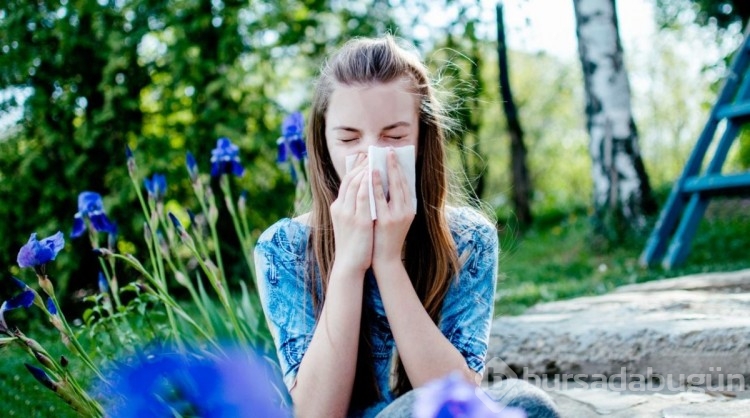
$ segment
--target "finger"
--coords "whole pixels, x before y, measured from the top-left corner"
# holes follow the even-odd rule
[[[376,208],[376,212],[379,218],[389,212],[388,202],[386,200],[384,191],[383,184],[382,176],[379,170],[375,170],[372,174],[373,180],[373,187],[375,204]]]
[[[345,197],[347,191],[352,181],[357,175],[364,167],[364,161],[366,161],[366,154],[359,153],[355,161],[353,168],[347,173],[343,177],[341,184],[340,184],[338,197],[341,198]]]
[[[402,207],[406,202],[404,190],[405,189],[403,185],[405,181],[403,174],[397,161],[395,150],[391,149],[388,153],[388,167],[389,173],[388,180],[389,186],[390,202],[397,207]]]
[[[403,193],[403,197],[405,205],[412,208],[414,198],[413,193],[410,186],[408,177],[406,172],[399,162],[398,158],[396,158],[396,170],[401,179],[401,189]]]
[[[367,172],[366,170],[358,170],[354,177],[352,179],[347,188],[343,201],[344,206],[350,207],[353,214],[356,209],[357,201],[357,197],[361,188],[363,183],[366,185],[365,179]]]
[[[371,220],[370,204],[369,199],[369,177],[368,172],[366,169],[363,173],[364,175],[357,191],[355,212],[357,216],[365,219]]]

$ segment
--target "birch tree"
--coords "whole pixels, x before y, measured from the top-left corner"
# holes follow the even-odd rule
[[[589,148],[592,165],[595,232],[611,242],[623,237],[627,232],[643,230],[646,226],[645,215],[655,211],[649,180],[640,155],[638,136],[631,109],[630,91],[627,72],[624,63],[614,0],[574,0],[579,51],[585,84],[587,127],[590,138]]]

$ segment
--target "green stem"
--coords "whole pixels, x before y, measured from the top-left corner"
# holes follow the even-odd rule
[[[116,281],[115,263],[113,259],[109,262],[112,273],[112,277],[105,275],[109,283],[112,295],[115,301],[115,309],[119,312],[121,308],[121,302],[119,296],[119,285]]]
[[[12,339],[26,351],[46,369],[46,372],[50,373],[52,378],[59,383],[59,375],[65,375],[66,378],[63,384],[69,384],[72,388],[74,393],[56,393],[60,398],[71,406],[75,411],[84,412],[80,409],[91,409],[90,415],[95,416],[103,416],[103,410],[98,402],[94,401],[82,387],[77,382],[74,376],[70,375],[67,369],[62,367],[39,343],[27,337],[19,331],[16,331],[16,336]],[[42,355],[48,361],[42,362],[36,353]],[[83,400],[86,405],[80,405],[79,400]],[[73,399],[74,396],[79,399]]]
[[[228,289],[224,287],[214,273],[205,263],[198,252],[194,244],[190,244],[183,238],[183,242],[193,254],[201,267],[204,271],[217,294],[221,303],[226,311],[233,326],[236,336],[241,340],[245,339],[237,318],[236,313],[232,306],[230,299],[228,296]],[[191,238],[184,232],[187,239]]]
[[[156,289],[155,295],[168,307],[172,308],[176,314],[184,319],[197,330],[197,331],[217,348],[221,349],[216,342],[212,340],[211,336],[206,333],[205,329],[198,324],[186,313],[182,309],[171,297],[159,281],[155,280],[153,276],[147,272],[143,266],[134,258],[127,257],[117,254],[113,254],[114,257],[122,259],[144,275],[146,278]]]
[[[135,174],[131,174],[130,177],[132,182],[142,209],[142,211],[146,220],[146,224],[149,226],[151,238],[146,240],[147,245],[149,248],[149,253],[154,270],[154,275],[159,275],[158,258],[158,248],[155,247],[154,243],[158,246],[158,241],[156,238],[155,232],[153,229],[149,210],[148,210],[141,190],[139,181],[135,178]]]
[[[167,260],[168,266],[173,270],[174,274],[182,274],[184,278],[184,283],[178,281],[179,284],[183,285],[189,292],[195,304],[199,310],[202,316],[205,321],[209,331],[211,334],[215,335],[216,333],[207,311],[200,299],[192,283],[186,273],[182,270],[178,271],[173,263],[169,257],[165,260]]]
[[[221,187],[225,197],[226,204],[242,247],[242,252],[248,268],[250,272],[251,281],[255,289],[257,289],[257,282],[255,276],[253,254],[253,249],[254,243],[252,243],[247,228],[247,223],[244,221],[244,231],[240,226],[239,218],[245,219],[239,216],[234,206],[234,201],[229,183],[222,178]],[[259,320],[264,321],[263,313],[256,311],[252,302],[250,305],[252,317],[261,316]]]
[[[251,249],[249,245],[249,237],[245,235],[240,225],[237,213],[234,207],[234,203],[230,187],[222,182],[222,188],[225,195],[225,201],[236,232],[242,248],[242,252],[248,268],[250,272],[250,278],[255,288],[257,288],[257,284],[255,280],[255,273],[253,270],[254,263],[252,258]]]
[[[216,259],[222,283],[224,282],[225,272],[226,272],[224,268],[220,248],[220,244],[216,227],[216,221],[211,217],[205,201],[205,194],[202,187],[202,185],[199,181],[194,188],[198,196],[202,211],[206,217],[214,244]],[[213,205],[215,207],[215,202],[213,196],[211,196]]]
[[[161,245],[158,238],[157,229],[159,222],[159,215],[154,200],[150,198],[148,200],[148,206],[150,210],[149,225],[152,235],[152,240],[156,256],[158,271],[158,278],[166,292],[167,286],[163,255],[161,251]],[[180,351],[185,351],[185,346],[175,320],[174,315],[170,306],[165,305],[165,308],[173,337]]]
[[[65,318],[54,292],[50,292],[50,296],[58,311],[57,313],[69,339],[75,348],[79,356],[86,365],[105,383],[109,384],[90,358],[78,340],[75,334]]]

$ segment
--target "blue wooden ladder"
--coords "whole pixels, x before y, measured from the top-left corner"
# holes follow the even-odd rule
[[[750,121],[750,34],[746,31],[744,42],[734,57],[718,99],[712,109],[707,122],[688,160],[680,177],[676,182],[640,257],[639,263],[643,266],[651,266],[661,261],[663,268],[669,269],[682,263],[687,258],[691,242],[711,197],[718,196],[730,196],[750,192],[750,172],[735,174],[722,174],[721,170],[730,147],[737,137],[743,124]],[[706,153],[714,138],[719,125],[722,120],[726,120],[726,126],[715,149],[713,157],[703,173],[701,171]],[[671,240],[668,249],[666,245],[671,235]]]

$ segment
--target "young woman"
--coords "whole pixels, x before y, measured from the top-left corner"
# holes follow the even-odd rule
[[[255,256],[261,301],[273,336],[284,378],[298,415],[316,417],[373,416],[412,389],[456,371],[473,383],[481,379],[490,331],[497,274],[498,242],[495,226],[472,208],[447,206],[448,181],[445,150],[444,119],[423,63],[388,36],[380,39],[358,39],[349,42],[326,62],[316,86],[307,134],[313,210],[294,219],[282,219],[265,231],[257,243]],[[392,149],[387,154],[388,197],[383,192],[384,173],[368,171],[368,146],[393,147],[415,146],[417,210],[415,214],[410,187]],[[402,414],[411,407],[407,396],[388,409]],[[373,186],[377,220],[371,219],[369,186]],[[347,171],[346,158],[356,158],[353,168]]]

